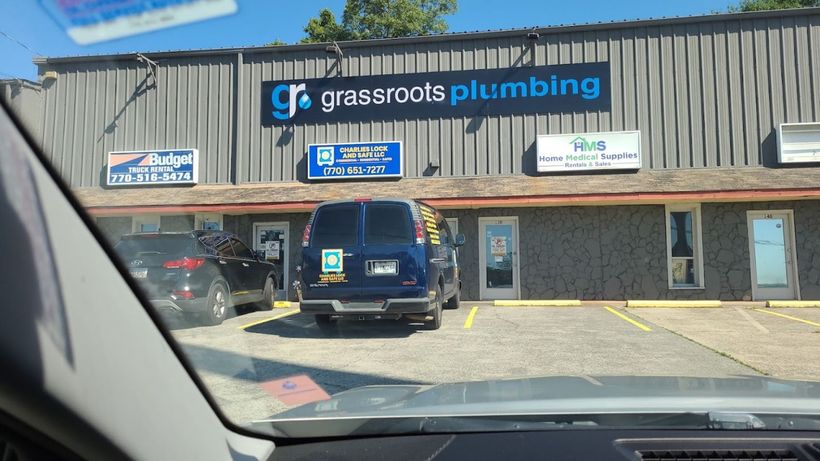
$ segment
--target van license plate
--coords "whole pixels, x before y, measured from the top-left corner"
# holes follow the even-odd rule
[[[397,261],[374,261],[372,268],[373,274],[378,275],[386,275],[397,274]]]
[[[135,279],[143,279],[147,278],[147,269],[139,269],[135,270],[131,270],[130,272],[131,276]]]

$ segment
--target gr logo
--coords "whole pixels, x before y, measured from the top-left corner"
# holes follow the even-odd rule
[[[332,166],[334,163],[334,146],[325,146],[323,147],[317,147],[317,165],[322,166]]]
[[[326,273],[331,272],[339,273],[343,272],[343,249],[322,249],[322,258],[321,262],[322,266],[322,272]]]
[[[281,84],[274,87],[271,94],[272,104],[276,110],[272,111],[272,115],[279,120],[286,120],[291,118],[295,115],[297,106],[305,111],[311,107],[312,102],[306,91],[304,82],[299,84]]]

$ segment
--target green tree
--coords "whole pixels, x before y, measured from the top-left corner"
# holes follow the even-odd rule
[[[287,43],[283,41],[278,38],[277,38],[272,41],[266,44],[266,46],[276,46],[287,45]]]
[[[754,11],[799,8],[820,6],[820,0],[741,0],[738,4],[732,5],[728,8],[730,12],[739,12]]]
[[[321,9],[318,18],[312,18],[304,29],[307,35],[302,41],[306,43],[415,36],[447,32],[448,26],[443,16],[454,13],[457,9],[457,0],[347,0],[340,25],[333,14],[329,9]]]

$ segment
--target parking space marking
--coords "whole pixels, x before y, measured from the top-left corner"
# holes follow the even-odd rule
[[[478,308],[478,306],[473,306],[464,324],[464,328],[467,329],[471,329],[475,315],[476,315]]]
[[[820,323],[814,322],[808,320],[802,319],[784,314],[763,309],[753,309],[756,311],[772,315],[781,317],[806,324],[817,327],[820,327]]]
[[[238,329],[243,330],[253,326],[287,317],[302,312],[299,310],[292,311],[281,314],[268,318],[256,321],[239,326]]]
[[[751,324],[756,328],[764,333],[769,333],[769,330],[758,322],[750,315],[743,309],[739,307],[735,307],[735,310]]]
[[[608,306],[604,306],[604,308],[613,314],[626,321],[637,327],[642,330],[648,332],[652,331],[651,328],[639,322],[634,320],[612,308]]]

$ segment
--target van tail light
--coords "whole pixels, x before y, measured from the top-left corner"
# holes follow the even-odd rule
[[[193,293],[191,291],[187,290],[174,290],[173,293],[176,297],[184,299],[193,299],[194,297]]]
[[[302,243],[302,247],[308,247],[309,245],[309,241],[311,228],[311,224],[307,224],[305,227],[303,234]]]
[[[205,258],[193,258],[185,257],[181,259],[166,261],[162,267],[168,269],[183,269],[191,271],[201,266],[205,263]]]
[[[416,244],[425,244],[424,228],[424,223],[420,220],[415,220],[415,232]]]

